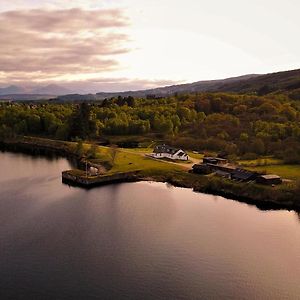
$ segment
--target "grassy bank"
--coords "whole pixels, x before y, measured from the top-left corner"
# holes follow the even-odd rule
[[[114,174],[119,172],[140,171],[139,180],[150,180],[163,182],[167,182],[176,186],[192,188],[196,191],[218,195],[254,204],[261,207],[288,208],[300,208],[300,200],[297,196],[300,190],[296,182],[286,183],[275,187],[265,186],[249,183],[239,183],[229,180],[213,176],[200,175],[189,173],[187,168],[181,165],[149,158],[144,155],[145,149],[131,149],[113,148],[102,146],[94,146],[95,150],[94,157],[88,160],[95,164],[106,164],[110,166],[106,174]],[[73,142],[60,141],[33,137],[23,137],[15,140],[6,141],[6,144],[14,145],[18,147],[24,146],[36,149],[47,149],[55,151],[66,156],[71,156],[79,158],[76,152],[77,143]],[[269,166],[259,166],[251,168],[264,170],[269,167],[268,172],[275,173],[287,178],[300,178],[298,166],[271,165]],[[90,143],[83,143],[83,149],[82,156],[87,156],[91,147]]]

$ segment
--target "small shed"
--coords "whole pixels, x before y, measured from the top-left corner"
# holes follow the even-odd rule
[[[214,157],[204,157],[203,159],[203,163],[206,164],[212,164],[217,165],[226,164],[227,162],[227,160],[222,158]]]
[[[274,185],[281,184],[282,182],[282,180],[280,176],[271,174],[269,175],[263,175],[259,176],[256,180],[257,183],[267,185]]]
[[[194,164],[192,167],[192,169],[193,173],[200,174],[209,174],[213,172],[213,171],[208,165],[204,164]]]

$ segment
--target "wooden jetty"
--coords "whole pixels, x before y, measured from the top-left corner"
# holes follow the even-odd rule
[[[84,171],[74,170],[68,170],[62,172],[62,182],[70,185],[83,187],[87,188],[114,183],[121,182],[132,182],[140,180],[139,174],[140,170],[131,171],[127,172],[120,172],[104,174],[99,175],[95,176],[91,176]]]

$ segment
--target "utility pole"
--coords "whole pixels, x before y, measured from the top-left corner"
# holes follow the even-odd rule
[[[87,164],[87,160],[85,161],[86,163],[86,179],[88,177]]]

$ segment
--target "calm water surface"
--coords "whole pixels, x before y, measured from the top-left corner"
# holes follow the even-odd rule
[[[135,183],[106,186],[88,191],[63,185],[61,181],[61,171],[70,167],[65,159],[48,159],[0,152],[0,299],[230,299],[300,299],[300,226],[298,213],[286,211],[261,211],[255,207],[218,197],[194,193],[190,190],[171,187],[158,183]]]

